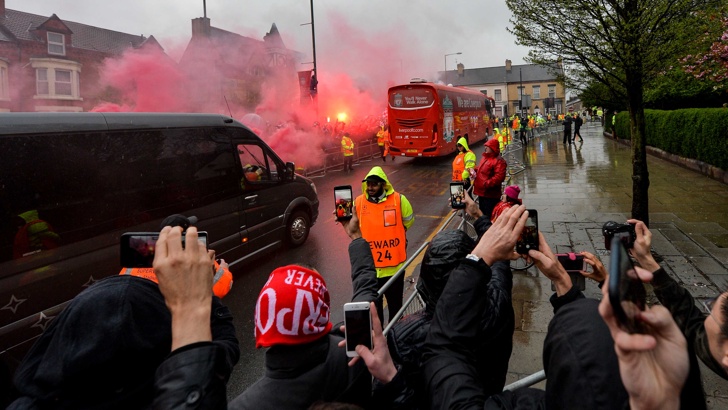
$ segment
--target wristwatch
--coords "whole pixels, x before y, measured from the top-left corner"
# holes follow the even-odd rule
[[[468,254],[467,256],[466,254],[466,259],[472,260],[473,261],[477,263],[478,262],[482,260],[483,259],[477,256],[472,254]]]

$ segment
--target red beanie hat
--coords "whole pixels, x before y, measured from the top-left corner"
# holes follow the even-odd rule
[[[318,272],[296,265],[290,265],[274,269],[260,293],[256,303],[255,316],[255,328],[256,348],[278,345],[291,345],[308,343],[318,339],[328,333],[332,327],[329,318],[330,297],[324,280]]]

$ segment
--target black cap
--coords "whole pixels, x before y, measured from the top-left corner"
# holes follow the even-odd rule
[[[179,226],[185,230],[198,222],[198,218],[194,216],[186,217],[180,214],[174,214],[167,217],[162,221],[160,225],[160,230],[166,226],[174,227]]]
[[[362,182],[366,182],[368,181],[373,182],[377,182],[381,183],[386,181],[382,178],[376,175],[370,175],[366,177]]]

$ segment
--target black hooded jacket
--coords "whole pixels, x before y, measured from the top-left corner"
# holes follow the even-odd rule
[[[171,316],[157,284],[146,279],[132,276],[113,276],[97,282],[75,297],[46,330],[36,342],[15,374],[15,385],[21,396],[8,409],[50,408],[59,409],[138,409],[151,407],[154,394],[154,378],[156,370],[171,351]],[[211,314],[212,344],[219,351],[215,369],[225,382],[239,358],[239,349],[231,314],[218,297],[213,297]]]
[[[395,362],[402,364],[407,383],[422,393],[415,395],[420,398],[419,406],[424,409],[429,407],[422,374],[421,356],[424,344],[438,301],[448,281],[450,273],[475,246],[475,242],[462,231],[457,230],[442,232],[435,236],[426,252],[421,266],[417,289],[426,305],[425,309],[404,317],[393,326],[388,335],[388,347]],[[479,328],[480,332],[476,366],[478,370],[479,381],[488,395],[500,392],[504,388],[510,354],[512,350],[512,338],[514,330],[514,314],[511,297],[512,276],[508,262],[497,262],[492,267],[492,278],[485,292],[491,308],[482,315]],[[481,235],[490,224],[484,217],[476,223],[476,229]]]

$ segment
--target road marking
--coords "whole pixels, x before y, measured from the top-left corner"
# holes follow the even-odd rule
[[[434,237],[442,228],[447,221],[449,214],[443,216],[417,215],[416,218],[421,216],[422,217],[437,219],[438,218],[443,219],[440,223],[426,239],[425,242],[429,243]],[[410,277],[413,273],[417,266],[421,264],[422,261],[427,250],[425,247],[425,250],[418,255],[409,266],[405,269],[405,279]]]

